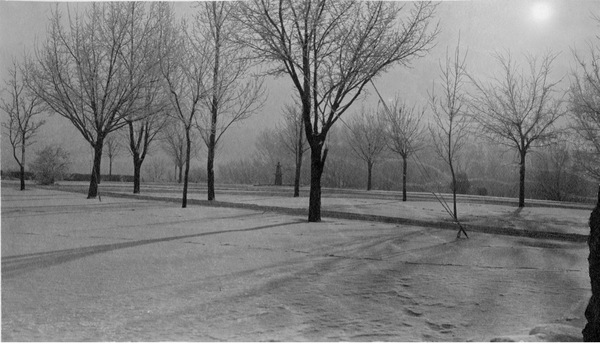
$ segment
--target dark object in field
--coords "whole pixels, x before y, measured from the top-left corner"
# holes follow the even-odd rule
[[[275,178],[275,182],[274,185],[281,186],[282,184],[282,171],[280,162],[278,162],[276,166]]]
[[[598,202],[591,214],[589,222],[590,230],[590,234],[588,240],[589,249],[590,251],[588,259],[589,265],[589,273],[591,284],[592,294],[585,312],[587,323],[582,332],[584,341],[596,342],[600,341],[600,188],[598,194]]]

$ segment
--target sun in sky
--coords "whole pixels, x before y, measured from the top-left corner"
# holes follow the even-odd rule
[[[546,2],[535,2],[531,7],[531,13],[532,19],[536,22],[541,23],[547,21],[552,15],[552,9],[550,5]]]

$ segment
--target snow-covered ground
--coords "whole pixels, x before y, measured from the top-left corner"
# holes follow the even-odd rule
[[[324,218],[322,223],[307,223],[303,217],[254,210],[192,206],[185,209],[174,203],[103,197],[102,202],[87,199],[81,194],[32,188],[20,193],[15,184],[2,184],[2,341],[223,341],[486,341],[496,338],[524,340],[575,340],[585,324],[584,310],[590,295],[586,244],[474,233],[469,240],[455,238],[455,232],[442,229]],[[589,211],[568,209],[536,210],[527,208],[520,213],[530,225],[561,227],[561,219],[584,231]],[[527,335],[540,324],[555,324],[536,336]],[[413,214],[418,217],[429,212],[424,205],[412,204],[419,212]],[[565,337],[543,337],[554,330]],[[343,209],[343,198],[337,204]]]

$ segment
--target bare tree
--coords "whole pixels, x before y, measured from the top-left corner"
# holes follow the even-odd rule
[[[244,41],[252,48],[258,59],[266,63],[276,63],[270,72],[276,75],[289,75],[301,102],[306,137],[311,150],[311,182],[308,220],[312,222],[321,221],[321,179],[328,150],[325,146],[327,135],[332,126],[348,109],[359,96],[367,83],[398,63],[407,65],[411,58],[422,56],[427,52],[438,32],[437,27],[430,31],[429,25],[436,7],[427,2],[415,2],[406,15],[404,10],[410,6],[391,2],[342,1],[328,0],[279,1],[256,0],[241,3],[243,15],[238,16],[245,27]]]
[[[20,190],[25,190],[25,158],[26,148],[32,144],[32,138],[44,122],[43,120],[34,121],[34,117],[42,113],[45,109],[42,99],[28,89],[23,78],[23,72],[20,68],[17,62],[13,60],[12,66],[8,70],[9,77],[5,82],[6,88],[0,107],[8,116],[8,122],[3,122],[2,125],[6,130],[12,148],[13,156],[20,168]]]
[[[461,57],[459,43],[455,50],[452,58],[447,50],[444,64],[440,63],[440,77],[441,95],[436,95],[435,86],[430,95],[430,104],[433,114],[433,122],[429,128],[432,137],[434,150],[441,159],[448,165],[451,175],[451,186],[453,197],[453,218],[458,221],[456,198],[457,190],[457,174],[455,169],[459,153],[464,146],[468,134],[469,120],[464,108],[466,103],[464,87],[467,80],[467,75],[465,69],[467,53]]]
[[[526,157],[529,150],[537,145],[543,144],[556,137],[562,130],[556,126],[556,122],[565,114],[562,104],[562,97],[553,98],[560,80],[550,81],[550,74],[552,65],[557,55],[550,52],[539,58],[530,55],[525,57],[527,62],[526,70],[519,70],[517,65],[509,53],[505,55],[497,55],[496,59],[501,66],[502,74],[486,83],[471,78],[476,91],[471,97],[471,113],[479,124],[481,133],[493,141],[511,147],[519,153],[519,207],[525,207],[525,185]]]
[[[300,104],[296,103],[285,105],[283,111],[283,124],[277,127],[277,129],[279,140],[288,151],[294,155],[295,168],[294,185],[294,192],[293,197],[299,197],[299,193],[301,174],[303,155],[308,149],[308,147],[304,133],[302,116],[300,110]]]
[[[134,120],[126,119],[129,136],[129,143],[128,147],[133,159],[134,173],[134,178],[133,193],[135,194],[140,193],[140,187],[141,169],[143,162],[150,150],[152,142],[157,138],[157,134],[162,130],[166,122],[165,120],[167,115],[162,112],[155,112],[157,113],[150,114],[139,120]]]
[[[280,130],[277,128],[265,128],[260,132],[256,138],[254,146],[255,146],[255,155],[254,159],[258,161],[263,165],[268,166],[274,166],[278,162],[282,162],[286,165],[291,162],[289,160],[289,150],[282,142],[282,138]]]
[[[44,100],[52,110],[70,121],[90,144],[94,152],[94,160],[88,194],[88,198],[95,198],[97,194],[103,145],[107,135],[125,125],[123,118],[131,113],[141,90],[148,82],[153,73],[148,73],[161,58],[157,55],[156,42],[148,38],[155,32],[157,16],[153,11],[145,12],[141,10],[142,3],[115,3],[91,3],[81,15],[78,11],[73,18],[69,15],[67,19],[68,26],[63,26],[64,21],[58,8],[53,12],[46,41],[37,53],[37,63],[31,63],[32,77],[28,79],[36,94]],[[132,35],[140,36],[132,46]],[[152,9],[157,9],[160,5],[152,5]],[[135,58],[131,59],[133,53]]]
[[[571,175],[568,173],[571,166],[571,155],[566,140],[561,139],[551,144],[537,154],[537,159],[533,159],[533,167],[536,172],[535,177],[536,187],[539,195],[547,199],[559,201],[566,201],[569,192],[574,192],[576,188],[571,181]]]
[[[133,160],[133,194],[140,193],[141,166],[150,150],[151,144],[165,125],[167,116],[169,102],[164,95],[165,91],[162,80],[158,63],[149,65],[153,68],[146,69],[147,77],[145,84],[137,91],[137,96],[131,100],[132,104],[129,112],[123,119],[128,130],[128,148]],[[156,19],[147,16],[142,6],[130,6],[132,20],[129,26],[128,40],[124,48],[124,55],[125,67],[129,69],[128,74],[131,79],[136,70],[137,61],[143,61],[145,57],[139,55],[150,52],[154,53],[157,58],[163,54],[167,56],[168,52],[157,49],[157,44],[162,44],[160,34],[160,27],[162,18],[158,17],[165,12],[168,5],[161,4],[150,7],[149,15],[157,15]],[[142,21],[141,25],[136,25],[136,21]],[[141,29],[145,30],[140,32],[134,32]],[[146,47],[147,43],[151,46]]]
[[[120,154],[121,150],[122,147],[120,142],[119,141],[118,136],[112,135],[108,136],[107,136],[104,143],[104,147],[106,148],[106,155],[108,156],[109,160],[109,176],[112,176],[112,172],[113,160]]]
[[[282,108],[283,117],[275,126],[275,128],[265,128],[259,135],[255,143],[256,153],[256,157],[263,165],[270,166],[274,166],[280,162],[285,166],[289,166],[294,165],[294,193],[293,197],[299,197],[299,193],[301,178],[301,172],[304,155],[308,148],[304,134],[304,130],[301,113],[299,110],[299,104],[295,103],[288,103]]]
[[[146,166],[145,173],[145,178],[150,181],[155,182],[160,182],[164,180],[166,172],[164,159],[155,157],[154,157],[150,159],[149,158],[149,162]]]
[[[167,153],[175,167],[175,173],[178,183],[182,183],[183,168],[186,162],[186,133],[180,120],[174,119],[176,120],[169,120],[161,132],[160,137],[162,149]],[[196,140],[194,136],[194,132],[190,132],[190,141],[191,153],[190,158],[194,157],[197,152],[195,149],[196,145]]]
[[[576,63],[576,67],[571,74],[572,76],[569,92],[569,106],[573,122],[572,127],[579,136],[582,142],[578,155],[583,157],[579,160],[586,173],[597,180],[600,180],[600,51],[600,36],[596,43],[590,42],[588,49],[589,56],[585,57],[580,54],[574,53]],[[600,24],[600,18],[596,17],[595,18]]]
[[[385,134],[388,148],[402,158],[403,165],[402,174],[402,187],[403,193],[402,200],[407,201],[407,192],[406,188],[408,169],[408,159],[424,147],[424,128],[421,123],[425,110],[417,110],[414,106],[410,107],[398,97],[396,97],[391,107],[387,109],[386,114],[381,116],[385,126]]]
[[[182,22],[180,26],[175,25],[171,8],[166,8],[162,14],[161,39],[161,47],[166,50],[165,54],[166,58],[161,59],[160,67],[168,92],[168,98],[174,110],[172,116],[180,122],[185,132],[185,166],[183,184],[182,208],[186,208],[190,165],[192,136],[191,132],[201,108],[202,103],[209,94],[205,82],[210,68],[207,59],[205,42],[203,38],[190,33],[186,23]]]
[[[371,113],[363,108],[360,113],[351,119],[347,125],[348,131],[346,139],[353,152],[358,158],[366,163],[367,167],[367,191],[372,190],[372,173],[373,167],[378,161],[386,147],[386,139],[384,125],[379,115]]]
[[[239,29],[239,25],[233,14],[235,3],[223,1],[202,3],[200,11],[196,15],[194,23],[194,35],[201,37],[205,43],[205,50],[210,66],[205,85],[209,93],[203,103],[206,110],[203,115],[196,118],[198,127],[207,148],[207,200],[215,200],[215,181],[214,164],[217,145],[225,132],[233,124],[248,118],[262,106],[264,99],[264,90],[262,81],[248,76],[252,66],[242,46],[233,40],[233,36]]]

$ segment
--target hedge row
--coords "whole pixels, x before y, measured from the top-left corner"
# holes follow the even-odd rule
[[[110,176],[108,175],[101,175],[101,181],[114,182],[133,182],[133,175],[122,175],[114,174]],[[90,180],[90,174],[75,173],[71,173],[64,176],[62,180],[67,181],[86,181],[86,182]],[[20,179],[20,171],[8,171],[0,170],[0,178],[5,179]],[[35,178],[33,172],[25,172],[25,180],[34,180]]]

